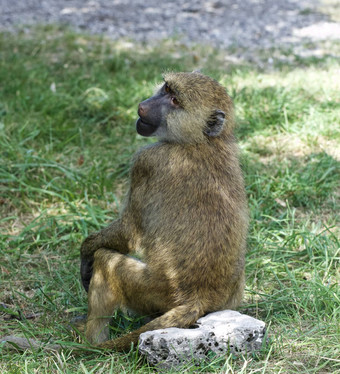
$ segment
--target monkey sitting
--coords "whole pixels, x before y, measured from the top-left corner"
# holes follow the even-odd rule
[[[240,304],[243,294],[246,238],[248,221],[244,184],[238,160],[238,148],[233,134],[234,124],[232,101],[222,86],[214,80],[200,73],[167,73],[164,77],[164,83],[155,95],[139,104],[136,128],[140,136],[157,136],[158,142],[143,148],[135,154],[130,174],[130,186],[124,207],[119,218],[102,230],[87,237],[81,248],[81,275],[83,284],[88,294],[88,316],[86,326],[86,338],[92,343],[106,349],[126,350],[138,342],[139,335],[146,331],[171,327],[185,328],[194,324],[199,318],[207,313],[228,308],[234,309]],[[144,315],[158,315],[155,319],[136,330],[113,340],[109,340],[109,319],[117,308],[128,309]],[[132,257],[132,253],[138,253],[142,261]]]

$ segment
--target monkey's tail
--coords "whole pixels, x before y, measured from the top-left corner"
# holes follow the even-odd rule
[[[138,342],[140,334],[149,331],[171,327],[186,328],[194,324],[204,313],[198,307],[194,307],[191,305],[182,305],[174,308],[136,330],[113,340],[109,340],[99,344],[97,347],[101,349],[106,349],[118,351],[130,351],[132,343],[135,347]]]

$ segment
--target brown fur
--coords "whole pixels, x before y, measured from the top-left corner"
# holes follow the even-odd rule
[[[176,96],[181,107],[178,111],[169,114],[167,122],[168,138],[141,149],[134,157],[130,178],[130,187],[125,206],[119,218],[100,232],[90,235],[83,243],[81,253],[83,259],[94,259],[93,272],[88,295],[89,308],[86,335],[88,340],[104,348],[123,350],[129,349],[132,343],[136,344],[141,333],[150,330],[171,327],[188,327],[206,313],[228,308],[235,309],[242,300],[244,285],[244,262],[247,225],[248,221],[244,185],[238,159],[238,148],[232,134],[234,126],[232,103],[224,88],[215,81],[199,73],[168,73],[164,78]],[[116,308],[127,308],[142,314],[155,314],[159,316],[136,331],[114,340],[108,340],[108,321]],[[219,136],[209,137],[203,132],[213,110],[222,110],[225,114],[224,126]],[[129,256],[136,252],[143,257],[143,262]]]

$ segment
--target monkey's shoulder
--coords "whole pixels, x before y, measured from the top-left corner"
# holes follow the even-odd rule
[[[154,142],[156,143],[149,144],[138,149],[135,153],[133,157],[133,161],[136,162],[134,161],[142,160],[146,158],[152,157],[153,154],[161,152],[166,151],[169,145],[167,143],[159,142]]]
[[[207,144],[180,144],[164,142],[160,141],[141,148],[133,156],[131,168],[131,176],[138,175],[143,175],[149,177],[154,173],[158,174],[158,178],[160,171],[163,175],[167,172],[176,173],[176,174],[195,175],[203,173],[214,173],[216,178],[220,172],[223,176],[229,168],[238,167],[237,145],[233,142],[228,144],[221,141],[218,147]]]
[[[132,169],[141,168],[151,168],[155,167],[160,168],[162,164],[167,163],[169,159],[174,152],[175,145],[171,145],[171,144],[163,142],[158,142],[146,146],[139,149],[134,155],[132,159]]]

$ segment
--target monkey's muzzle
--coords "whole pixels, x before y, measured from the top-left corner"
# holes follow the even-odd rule
[[[144,122],[141,118],[139,118],[136,123],[136,127],[137,133],[141,135],[146,137],[151,136],[157,129],[158,127],[159,126]]]

